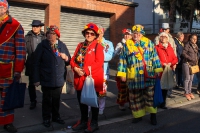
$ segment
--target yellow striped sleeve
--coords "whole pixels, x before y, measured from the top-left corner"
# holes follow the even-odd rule
[[[157,73],[162,72],[163,72],[163,68],[157,68],[153,70]]]
[[[126,73],[124,72],[122,72],[118,71],[117,74],[118,77],[126,77]]]

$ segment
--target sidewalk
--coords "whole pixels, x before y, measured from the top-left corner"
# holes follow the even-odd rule
[[[30,110],[29,107],[29,103],[30,105],[29,99],[28,90],[26,90],[25,103],[24,108],[18,109],[15,110],[15,119],[14,124],[18,129],[18,133],[38,133],[54,131],[54,133],[56,133],[63,130],[64,133],[69,132],[71,132],[71,129],[67,129],[70,128],[80,117],[80,113],[77,99],[76,98],[76,94],[71,95],[69,94],[62,94],[61,97],[60,114],[62,119],[64,119],[66,123],[62,125],[52,122],[52,126],[49,128],[44,127],[42,124],[42,111],[41,113],[42,107],[41,103],[42,99],[42,94],[39,86],[37,89],[37,102],[38,100],[37,106],[34,110]],[[111,68],[110,73],[111,73],[108,88],[108,96],[106,102],[106,107],[103,115],[99,115],[99,125],[102,125],[111,123],[111,120],[116,122],[121,120],[128,119],[132,119],[131,112],[130,108],[129,110],[128,107],[128,103],[126,106],[126,111],[120,111],[117,104],[116,105],[117,89],[115,79],[116,71],[112,69]],[[170,108],[178,107],[181,106],[195,102],[200,101],[200,100],[199,96],[195,93],[196,91],[196,87],[193,87],[195,98],[194,100],[188,101],[186,99],[183,95],[184,92],[183,89],[179,89],[173,90],[173,95],[177,97],[173,99],[171,99],[167,98],[167,106]],[[28,79],[26,76],[22,76],[22,81],[28,83]],[[3,128],[1,125],[0,129],[0,133],[7,133]],[[163,110],[158,110],[161,111]]]

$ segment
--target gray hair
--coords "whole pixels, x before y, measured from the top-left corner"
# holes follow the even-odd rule
[[[181,35],[183,35],[183,32],[179,31],[176,35],[177,38],[180,38]]]

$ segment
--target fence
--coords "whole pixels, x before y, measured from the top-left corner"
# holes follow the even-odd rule
[[[170,25],[170,33],[176,33],[180,31],[184,32],[182,33],[186,33],[190,32],[190,23],[188,22],[182,22],[178,23],[169,23]],[[142,24],[144,27],[145,33],[148,34],[155,34],[159,33],[162,26],[162,24]]]

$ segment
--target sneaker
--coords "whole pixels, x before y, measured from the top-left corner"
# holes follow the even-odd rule
[[[191,100],[190,94],[185,94],[186,99],[189,101]]]
[[[175,96],[169,95],[166,97],[171,98],[175,98]]]
[[[79,131],[87,129],[87,122],[81,122],[81,120],[79,120],[72,128],[73,131]]]
[[[4,125],[4,129],[11,133],[16,133],[17,131],[17,129],[13,126],[12,122],[11,124],[8,124]]]
[[[193,94],[192,93],[189,94],[192,100],[193,99],[195,98]]]
[[[103,110],[99,110],[99,115],[102,115],[103,114]]]
[[[97,122],[90,122],[89,120],[88,125],[88,126],[86,130],[85,129],[85,133],[92,133],[97,130],[99,129],[98,124]]]
[[[119,109],[122,111],[123,111],[127,110],[125,108],[125,106],[123,106],[119,105]]]

